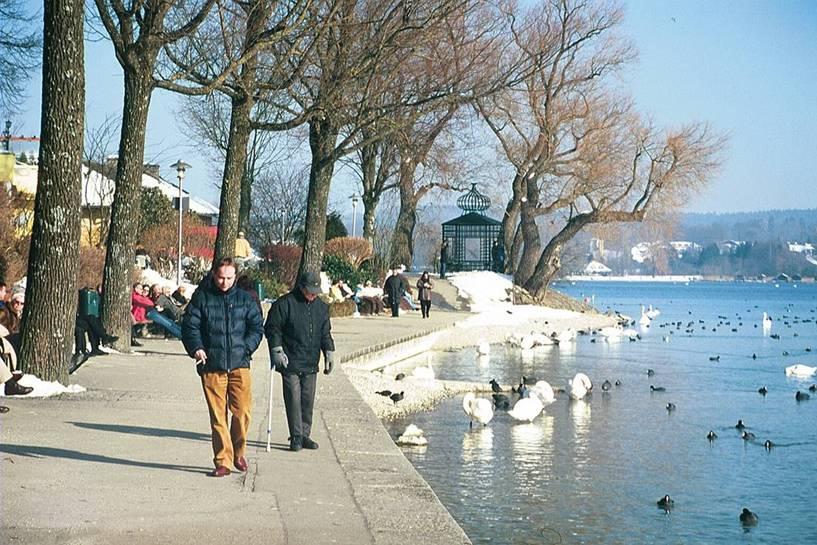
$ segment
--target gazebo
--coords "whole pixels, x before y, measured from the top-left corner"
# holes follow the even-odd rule
[[[501,222],[487,216],[482,213],[490,207],[490,199],[477,191],[475,182],[468,192],[457,199],[457,206],[463,211],[459,217],[442,223],[442,238],[449,243],[448,269],[452,271],[492,270],[492,247],[494,242],[500,240]]]

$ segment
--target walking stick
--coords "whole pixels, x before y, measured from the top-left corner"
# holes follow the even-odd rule
[[[272,398],[273,394],[273,382],[274,370],[272,365],[270,365],[269,395],[268,421],[267,432],[267,439],[266,452],[270,452],[271,438],[271,428],[272,408],[273,402]]]

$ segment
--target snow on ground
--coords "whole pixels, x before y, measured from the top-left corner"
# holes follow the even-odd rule
[[[50,382],[41,380],[34,375],[26,374],[17,382],[22,386],[35,388],[31,393],[24,396],[14,396],[15,398],[48,397],[68,393],[79,393],[87,391],[84,387],[76,384],[65,386],[58,382]],[[5,397],[4,389],[0,387],[0,397]]]

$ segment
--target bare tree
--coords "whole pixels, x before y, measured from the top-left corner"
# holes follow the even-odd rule
[[[98,126],[86,129],[83,157],[83,188],[82,201],[84,213],[84,219],[88,221],[83,226],[83,237],[89,245],[101,248],[107,238],[110,219],[110,208],[115,190],[115,185],[113,181],[115,173],[107,159],[111,153],[115,136],[119,131],[118,120],[115,116],[107,116]]]
[[[306,197],[308,190],[308,170],[304,167],[300,168],[294,167],[276,166],[265,171],[256,178],[254,192],[254,204],[251,214],[251,225],[254,238],[263,246],[293,242],[295,232],[303,230],[306,213]]]
[[[141,179],[143,170],[145,131],[152,92],[159,85],[179,90],[172,81],[158,81],[155,76],[157,61],[162,48],[191,34],[205,19],[216,0],[204,0],[189,2],[171,1],[150,1],[94,0],[101,23],[113,44],[117,59],[123,68],[125,89],[116,177],[116,189],[112,210],[103,280],[102,320],[107,331],[119,337],[115,347],[121,350],[130,350],[131,319],[130,314],[130,272],[134,259],[134,253],[140,210]],[[205,87],[194,91],[204,93],[211,89]],[[226,73],[235,68],[230,65]]]
[[[66,380],[72,346],[76,308],[78,303],[76,292],[79,261],[80,206],[85,84],[83,26],[83,2],[79,0],[46,0],[44,4],[44,42],[41,131],[38,184],[35,200],[34,219],[28,267],[28,285],[21,329],[21,364],[24,369],[46,380]]]
[[[25,95],[26,84],[32,72],[39,66],[42,40],[37,28],[32,30],[30,22],[32,18],[19,0],[0,0],[0,112],[4,111],[11,112]]]

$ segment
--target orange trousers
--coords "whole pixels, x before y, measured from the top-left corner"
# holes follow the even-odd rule
[[[213,460],[215,467],[232,468],[234,459],[245,456],[247,431],[250,423],[250,415],[252,403],[251,373],[249,368],[239,368],[231,371],[207,372],[202,377],[202,384],[209,411],[212,434]],[[228,425],[228,408],[232,416]]]

